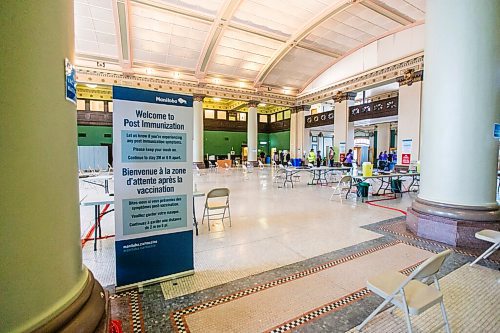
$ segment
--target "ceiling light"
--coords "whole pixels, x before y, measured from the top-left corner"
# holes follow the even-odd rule
[[[266,105],[266,103],[259,103],[258,106],[263,107],[267,106]]]
[[[244,88],[245,87],[245,83],[243,82],[239,82],[239,86],[240,88]]]
[[[86,84],[87,87],[93,89],[97,88],[97,85],[95,84]]]
[[[180,78],[181,74],[178,72],[174,72],[173,75],[173,77],[177,79]]]
[[[213,81],[214,84],[220,84],[221,80],[218,78],[214,78]]]
[[[289,94],[290,92],[290,90],[288,89],[283,89],[283,93],[285,94]]]
[[[153,74],[153,69],[151,68],[146,68],[145,70],[146,74],[151,75]]]
[[[221,101],[221,98],[215,97],[212,99],[217,102]]]

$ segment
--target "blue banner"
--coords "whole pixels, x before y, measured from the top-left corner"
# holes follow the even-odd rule
[[[122,100],[142,102],[170,105],[180,106],[185,107],[193,107],[193,97],[188,95],[175,94],[155,91],[149,90],[144,90],[132,88],[115,86],[113,88],[113,100]]]
[[[167,234],[136,239],[117,241],[115,245],[116,260],[117,264],[116,268],[117,286],[129,285],[141,281],[145,281],[182,272],[189,271],[194,269],[193,251],[193,235],[192,231],[188,231],[172,234]]]

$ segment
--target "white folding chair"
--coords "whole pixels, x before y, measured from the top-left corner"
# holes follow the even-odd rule
[[[494,244],[490,247],[476,259],[469,265],[472,266],[482,259],[486,259],[492,254],[499,249],[500,249],[500,231],[486,229],[476,233],[475,236],[477,238]]]
[[[340,199],[342,203],[343,191],[346,191],[346,200],[350,192],[351,186],[352,188],[351,182],[352,184],[352,177],[349,175],[344,175],[346,176],[342,176],[342,177],[337,184],[329,200],[332,200],[335,195],[339,195]]]
[[[258,164],[258,166],[260,170],[264,169],[264,165],[259,159]]]
[[[418,267],[408,276],[396,271],[390,271],[369,279],[367,282],[367,289],[384,298],[384,301],[357,327],[360,332],[364,326],[389,303],[401,309],[405,315],[408,332],[412,332],[410,315],[418,315],[435,305],[439,303],[444,322],[433,330],[436,330],[444,326],[447,333],[451,333],[450,326],[447,317],[443,300],[443,295],[440,289],[437,274],[446,258],[453,252],[449,249],[435,255],[428,259]],[[435,288],[424,283],[430,278],[433,277]]]
[[[210,232],[210,216],[222,216],[221,220],[224,228],[224,218],[226,218],[225,214],[227,209],[230,226],[231,228],[231,218],[229,204],[229,196],[230,192],[228,188],[217,188],[208,192],[206,198],[204,212],[202,220],[202,225],[206,215],[208,219],[208,229]],[[212,211],[218,211],[215,213],[211,214]],[[222,213],[219,211],[223,210]]]

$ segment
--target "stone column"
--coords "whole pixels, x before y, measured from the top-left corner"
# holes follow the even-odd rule
[[[203,109],[203,103],[204,95],[193,95],[194,100],[193,103],[193,113],[194,111],[193,120],[194,124],[193,129],[193,163],[197,165],[200,168],[205,168],[204,162],[204,125],[203,118],[204,120]]]
[[[418,161],[420,158],[420,143],[421,121],[421,111],[423,84],[423,71],[418,71],[408,70],[403,77],[398,78],[399,83],[398,110],[398,126],[397,149],[397,165],[408,167],[411,161]],[[411,140],[411,145],[410,158],[406,155],[403,159],[403,140]]]
[[[290,121],[290,154],[292,159],[297,157],[297,136],[298,132],[297,123],[297,111],[294,107],[290,109],[291,114]]]
[[[0,35],[3,45],[0,55],[0,69],[3,112],[0,134],[0,150],[2,154],[1,190],[0,211],[2,216],[0,226],[0,252],[2,256],[2,264],[0,276],[0,331],[5,332],[57,331],[78,332],[108,332],[107,303],[103,289],[88,270],[82,266],[82,253],[80,237],[79,196],[78,184],[76,105],[65,99],[65,57],[74,62],[74,18],[73,1],[57,0],[48,5],[42,1],[25,2],[13,0],[5,0],[0,3]]]
[[[384,152],[385,151],[389,152],[390,144],[390,123],[381,123],[376,125],[377,127],[377,150],[376,154],[378,159],[380,152]]]
[[[249,106],[247,118],[247,136],[248,158],[248,162],[256,164],[257,162],[257,150],[258,130],[257,107],[259,103],[258,101],[250,101]]]
[[[334,110],[334,148],[337,153],[335,159],[338,163],[340,157],[339,148],[341,142],[344,142],[346,145],[346,152],[354,147],[354,126],[353,122],[349,122],[349,107],[354,105],[354,99],[357,93],[351,92],[343,93],[339,91],[333,98],[335,103]]]
[[[305,128],[305,115],[309,112],[310,106],[308,105],[299,105],[301,106],[296,106],[291,109],[292,113],[292,118],[295,114],[295,129],[292,128],[292,123],[291,121],[290,138],[291,156],[295,158],[303,158],[305,151],[306,155],[310,146],[309,139],[309,130]],[[293,144],[296,149],[292,149],[292,130],[294,131],[295,141]]]
[[[500,213],[496,199],[496,178],[498,154],[498,141],[493,138],[493,124],[500,122],[498,86],[498,77],[500,41],[498,37],[500,8],[500,1],[465,1],[442,0],[427,2],[426,17],[426,79],[422,111],[421,178],[420,193],[408,211],[407,222],[410,229],[419,236],[458,246],[490,246],[474,238],[474,232],[483,229],[500,230]]]

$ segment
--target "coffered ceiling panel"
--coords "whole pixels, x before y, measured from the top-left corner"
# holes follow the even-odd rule
[[[251,27],[261,29],[265,31],[275,33],[284,36],[290,36],[312,16],[316,15],[326,8],[330,2],[326,0],[294,0],[280,1],[258,0],[247,0],[243,2],[234,16],[233,21],[239,23],[247,25]]]
[[[425,15],[425,0],[372,0],[373,2],[380,3],[382,6],[386,6],[390,9],[395,10],[415,20],[423,20]]]
[[[230,0],[73,0],[75,4],[75,41],[77,60],[91,67],[99,62],[101,67],[114,71],[120,67],[124,73],[146,73],[188,81],[191,85],[217,84],[248,89],[261,89],[270,91],[278,86],[280,92],[290,93],[289,88],[300,88],[335,61],[350,52],[393,31],[407,27],[425,18],[425,0]],[[147,67],[154,67],[157,71],[148,71]]]
[[[169,67],[194,68],[197,62],[203,45],[209,29],[210,25],[204,22],[184,16],[178,15],[168,11],[160,11],[140,5],[131,5],[131,42],[133,50],[134,60],[141,62],[149,62],[161,65],[168,65]]]
[[[265,83],[271,85],[294,87],[298,88],[321,68],[326,66],[332,61],[331,57],[318,53],[304,49],[294,48],[286,55],[270,73],[266,78]]]
[[[157,0],[161,3],[178,7],[187,10],[207,15],[211,16],[215,16],[220,7],[225,0],[201,0],[203,1],[197,0]]]
[[[77,53],[88,55],[93,55],[98,57],[117,58],[118,53],[117,41],[111,0],[75,0],[74,14],[75,16],[75,49]]]
[[[249,79],[254,79],[262,68],[276,51],[283,43],[257,35],[233,29],[227,29],[224,34],[214,55],[209,70],[210,73],[219,73]]]

